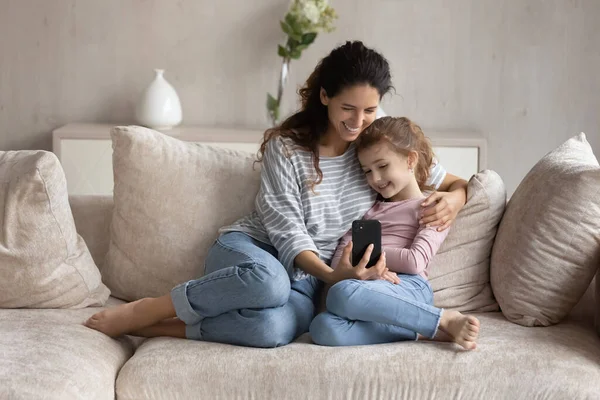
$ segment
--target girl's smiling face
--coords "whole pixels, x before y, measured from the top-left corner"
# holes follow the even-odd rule
[[[401,200],[403,192],[407,189],[411,190],[416,183],[416,179],[412,170],[415,164],[416,152],[411,152],[406,156],[397,152],[392,149],[391,145],[384,141],[381,141],[359,151],[358,156],[361,166],[367,178],[369,185],[385,199],[394,200]]]

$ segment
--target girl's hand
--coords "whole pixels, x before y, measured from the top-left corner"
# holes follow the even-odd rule
[[[434,192],[420,205],[424,208],[432,204],[437,203],[433,206],[423,211],[419,223],[428,226],[438,226],[437,231],[442,231],[448,228],[454,221],[458,213],[466,203],[466,195],[464,191],[460,190],[456,190],[451,192]]]
[[[397,274],[392,271],[387,270],[382,279],[383,279],[393,284],[398,284],[400,283],[400,279]]]
[[[333,284],[346,279],[369,280],[385,279],[384,277],[388,271],[385,260],[385,254],[383,253],[377,263],[370,268],[366,268],[373,249],[373,245],[369,246],[357,266],[352,266],[350,259],[353,243],[350,241],[344,249],[340,260],[338,264],[331,274],[331,278],[329,283]]]

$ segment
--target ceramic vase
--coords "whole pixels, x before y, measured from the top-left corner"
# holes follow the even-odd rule
[[[168,130],[180,124],[182,120],[182,113],[180,101],[176,91],[173,87],[164,77],[164,70],[160,69],[155,69],[155,75],[154,79],[144,91],[136,107],[136,118],[138,123],[143,126],[158,130]]]

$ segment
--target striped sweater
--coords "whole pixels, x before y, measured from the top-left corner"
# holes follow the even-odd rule
[[[220,229],[220,233],[236,231],[243,232],[257,240],[274,246],[278,252],[278,258],[293,280],[305,279],[308,275],[294,266],[294,258],[303,251],[312,251],[329,265],[339,240],[349,229],[353,220],[361,219],[376,201],[377,195],[368,185],[355,153],[355,147],[352,143],[345,153],[336,157],[320,157],[319,165],[323,173],[323,181],[311,190],[310,183],[317,178],[310,152],[297,148],[291,139],[279,137],[271,140],[267,143],[262,166],[260,188],[256,198],[254,212],[230,225]],[[435,164],[432,168],[429,184],[437,188],[444,179],[446,172],[441,165]]]

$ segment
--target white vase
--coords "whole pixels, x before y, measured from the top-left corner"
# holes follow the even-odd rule
[[[155,69],[155,75],[154,79],[144,91],[136,107],[136,119],[139,124],[157,130],[168,130],[180,124],[182,120],[182,113],[180,101],[176,91],[173,87],[163,76],[165,70]]]

